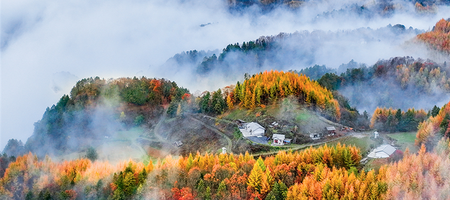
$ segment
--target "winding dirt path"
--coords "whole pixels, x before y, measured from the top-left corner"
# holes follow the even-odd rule
[[[232,147],[232,143],[231,139],[218,129],[212,126],[208,125],[205,123],[191,116],[188,117],[195,121],[201,124],[212,131],[220,135],[226,139],[228,144],[227,146],[227,150],[230,151],[231,151]]]

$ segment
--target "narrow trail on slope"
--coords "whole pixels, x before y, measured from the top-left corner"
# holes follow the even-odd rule
[[[166,142],[168,141],[164,138],[163,137],[160,133],[160,127],[162,123],[166,118],[167,114],[167,110],[165,109],[164,108],[163,114],[160,119],[156,125],[154,129],[154,133],[155,137],[157,137],[160,141],[165,142]]]
[[[231,151],[232,147],[232,143],[231,139],[218,129],[209,125],[208,125],[201,121],[191,116],[188,117],[195,121],[201,124],[212,131],[222,136],[226,139],[228,144],[227,146],[227,150]]]

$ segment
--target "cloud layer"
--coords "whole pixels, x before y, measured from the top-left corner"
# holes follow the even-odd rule
[[[439,8],[437,15],[413,17],[406,7],[401,13],[385,18],[358,19],[351,14],[339,15],[333,18],[316,19],[319,14],[344,7],[352,1],[326,6],[316,5],[315,9],[288,11],[280,8],[262,15],[256,7],[240,13],[229,12],[226,1],[216,0],[211,1],[167,0],[100,1],[76,0],[63,1],[47,0],[38,1],[26,0],[4,0],[1,6],[1,129],[0,147],[2,150],[9,138],[16,138],[24,141],[33,133],[33,123],[40,119],[46,108],[57,102],[63,94],[67,94],[78,79],[97,76],[104,78],[131,76],[157,77],[161,75],[156,69],[169,58],[177,53],[188,50],[214,50],[224,48],[227,44],[252,40],[265,35],[275,35],[281,32],[292,32],[306,30],[318,30],[331,31],[353,29],[361,27],[379,28],[391,24],[400,24],[426,30],[430,29],[439,18],[447,18],[448,8]],[[205,88],[190,88],[189,82],[181,76],[165,77],[173,79],[192,91]],[[223,86],[231,83],[218,83],[217,87]],[[206,26],[199,25],[212,23]]]

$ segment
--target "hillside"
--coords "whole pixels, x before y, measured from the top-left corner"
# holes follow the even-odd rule
[[[319,109],[330,117],[336,120],[340,120],[340,111],[338,103],[334,98],[332,93],[325,88],[321,87],[317,82],[311,81],[308,77],[290,72],[266,71],[266,72],[253,75],[254,76],[247,78],[241,85],[238,81],[233,92],[227,95],[227,101],[228,107],[232,108],[234,103],[242,107],[247,108],[254,108],[258,106],[265,105],[276,102],[278,99],[282,99],[291,95],[295,96],[301,104],[304,102],[311,105],[315,108]]]
[[[370,67],[360,64],[350,63],[346,65],[357,66],[348,68],[344,65],[339,69],[346,69],[342,74],[338,75],[331,73],[324,74],[317,82],[331,90],[335,90],[349,99],[350,104],[360,110],[366,110],[371,113],[378,107],[387,107],[398,108],[405,110],[412,108],[429,110],[435,105],[443,103],[449,96],[450,88],[449,69],[446,63],[441,64],[428,60],[416,59],[409,57],[397,57],[387,60],[381,60]]]
[[[443,138],[447,140],[450,136],[449,134],[450,132],[450,128],[449,124],[450,120],[450,102],[443,106],[436,115],[432,116],[423,123],[419,124],[416,138],[416,142],[415,140],[416,145],[420,145],[425,144],[428,149],[432,149],[436,146],[437,142]]]
[[[57,104],[47,109],[43,115],[42,119],[35,123],[35,129],[33,134],[28,140],[25,145],[25,151],[30,151],[40,156],[51,155],[61,155],[79,151],[90,146],[96,146],[102,144],[102,140],[107,139],[122,131],[127,131],[131,128],[137,126],[152,127],[158,122],[159,118],[164,111],[164,107],[173,101],[180,101],[183,95],[190,92],[188,90],[177,86],[176,83],[164,79],[130,78],[125,78],[106,80],[97,78],[89,78],[78,81],[71,91],[70,96],[64,95]]]
[[[326,118],[335,122],[339,122],[345,125],[364,129],[368,127],[368,115],[359,113],[354,107],[351,107],[347,98],[336,92],[332,92],[322,86],[317,82],[310,79],[304,75],[299,75],[294,72],[265,71],[251,76],[245,73],[245,79],[242,83],[238,81],[235,85],[228,86],[211,93],[207,92],[202,94],[199,100],[199,106],[200,112],[208,114],[217,115],[222,114],[228,110],[232,110],[238,108],[243,108],[251,110],[261,107],[263,109],[269,105],[280,104],[287,97],[293,97],[294,101],[298,103],[303,107],[313,111]]]
[[[427,32],[417,35],[417,39],[425,43],[434,49],[445,52],[448,54],[446,55],[450,54],[450,18],[446,20],[442,19],[438,22],[436,24],[431,31]]]
[[[224,113],[233,113],[238,116],[243,116],[235,113],[268,113],[257,119],[267,127],[272,123],[277,121],[296,131],[274,130],[281,131],[294,139],[293,143],[302,144],[312,142],[309,138],[310,132],[323,132],[325,127],[335,123],[322,118],[358,127],[367,127],[368,123],[355,122],[361,117],[357,111],[348,109],[348,102],[338,94],[339,99],[334,99],[333,93],[305,76],[290,72],[267,71],[251,76],[246,76],[244,82],[211,92],[205,92],[201,97],[193,97],[188,90],[177,86],[176,83],[164,79],[132,78],[125,78],[105,80],[97,77],[80,80],[71,91],[70,96],[64,95],[57,104],[46,110],[41,120],[35,123],[35,131],[25,144],[13,139],[9,141],[3,152],[11,156],[17,156],[29,151],[41,157],[50,155],[65,159],[71,159],[88,156],[89,149],[93,149],[97,155],[95,159],[114,161],[129,158],[138,160],[160,158],[166,155],[187,155],[195,151],[208,152],[215,152],[225,146],[232,152],[237,153],[269,151],[272,147],[258,144],[249,145],[247,141],[236,135],[237,125],[234,121],[240,118],[227,117],[229,122],[216,124],[204,120],[205,117],[220,115]],[[208,137],[208,145],[203,145],[197,141]],[[127,151],[117,151],[114,147],[121,147]],[[273,133],[268,132],[267,137],[271,138]],[[181,141],[181,146],[173,145]],[[341,120],[341,109],[344,115]]]

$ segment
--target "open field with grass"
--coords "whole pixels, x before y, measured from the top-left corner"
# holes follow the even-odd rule
[[[396,140],[395,144],[398,146],[400,146],[400,150],[403,151],[408,147],[411,153],[415,153],[418,152],[419,149],[416,145],[415,147],[416,132],[401,132],[397,133],[391,133],[385,134],[386,136]]]
[[[139,127],[135,127],[128,130],[119,131],[111,135],[110,137],[106,138],[102,144],[96,147],[95,147],[98,153],[100,160],[104,159],[113,160],[118,160],[129,159],[140,160],[146,156],[146,152],[135,140],[145,133],[145,129]]]
[[[357,133],[357,135],[350,137],[345,137],[332,142],[327,143],[328,146],[334,146],[338,144],[338,143],[343,144],[347,146],[352,145],[350,146],[355,146],[361,150],[361,155],[362,153],[363,157],[367,155],[371,149],[376,147],[381,144],[380,143],[372,139],[371,139],[369,134],[361,134]]]

